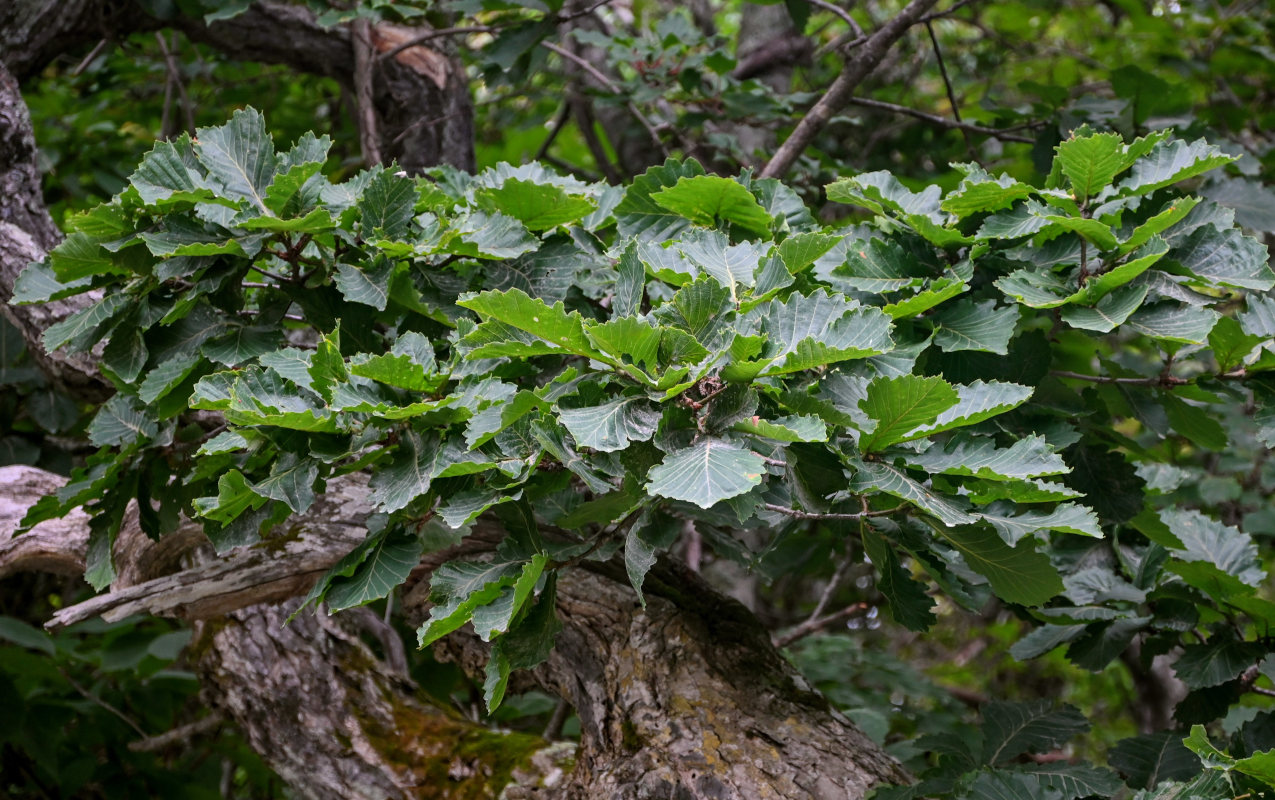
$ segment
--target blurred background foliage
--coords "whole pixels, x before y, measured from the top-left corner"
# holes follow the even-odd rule
[[[1106,0],[1102,2],[1000,1],[940,3],[939,17],[910,31],[786,177],[820,211],[822,186],[839,176],[886,168],[914,185],[954,186],[961,176],[948,163],[978,161],[989,170],[1036,182],[1060,140],[1082,123],[1132,136],[1170,126],[1184,139],[1204,137],[1242,159],[1195,190],[1235,210],[1237,221],[1270,244],[1275,228],[1275,9],[1260,0]],[[893,0],[854,3],[614,0],[560,25],[553,21],[594,5],[486,0],[421,3],[367,0],[339,9],[311,1],[330,25],[356,16],[474,30],[447,38],[468,67],[474,101],[478,167],[539,159],[587,178],[621,182],[669,155],[692,156],[723,175],[758,168],[839,71],[859,27],[871,30],[903,6]],[[793,640],[788,652],[812,684],[914,770],[927,766],[917,737],[963,731],[986,700],[1061,700],[1079,707],[1093,727],[1063,753],[1106,763],[1114,743],[1139,732],[1145,670],[1129,658],[1097,673],[1074,666],[1061,651],[1021,662],[1009,650],[1031,627],[990,597],[979,615],[940,599],[940,622],[925,638],[895,628],[878,613],[879,597],[862,556],[814,536],[735,554],[743,566],[707,555],[704,568],[780,635],[807,621],[813,608],[844,612],[835,623]],[[27,575],[0,580],[0,795],[12,797],[282,797],[282,785],[229,730],[147,754],[127,746],[188,719],[200,701],[181,649],[190,634],[156,619],[84,624],[51,636],[37,628],[53,609],[87,594],[82,582]],[[111,197],[155,140],[221,121],[248,103],[263,109],[280,143],[313,129],[334,138],[328,171],[338,178],[362,166],[350,95],[335,82],[256,63],[238,63],[178,35],[149,33],[64,56],[23,88],[37,135],[47,201],[56,221]],[[1157,452],[1164,465],[1139,476],[1150,488],[1252,533],[1269,568],[1275,527],[1275,467],[1242,402],[1226,418],[1211,420],[1251,445],[1217,453],[1191,446],[1206,430],[1185,430],[1134,391],[1099,385],[1088,390],[1125,420],[1117,432],[1127,447]],[[86,453],[83,410],[46,384],[13,329],[0,320],[0,464],[32,464],[66,474]],[[480,692],[455,669],[416,652],[413,674],[425,690],[473,716],[481,714]],[[508,701],[493,724],[539,732],[561,723],[555,701],[534,693]],[[144,7],[158,15],[234,13],[237,2],[149,0]],[[1163,354],[1125,350],[1095,354],[1144,375],[1156,372]],[[1215,732],[1232,734],[1267,698],[1249,694]],[[789,37],[791,57],[757,68],[756,48]],[[1064,331],[1054,352],[1088,360],[1091,350],[1071,351]],[[604,73],[603,85],[580,62]]]

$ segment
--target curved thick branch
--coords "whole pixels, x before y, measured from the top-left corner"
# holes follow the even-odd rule
[[[839,110],[844,107],[855,90],[870,73],[879,65],[893,45],[936,4],[937,0],[913,0],[906,7],[872,34],[855,49],[830,87],[803,118],[761,171],[761,177],[778,178],[785,175],[800,155]]]

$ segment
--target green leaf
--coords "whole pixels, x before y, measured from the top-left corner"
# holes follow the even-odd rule
[[[760,320],[759,333],[767,337],[759,372],[763,375],[787,374],[852,359],[864,358],[886,352],[893,348],[890,319],[878,309],[861,307],[855,302],[822,291],[806,296],[795,294],[783,301],[773,300],[754,309],[748,318]],[[748,364],[737,364],[723,374],[730,380],[747,376]]]
[[[819,417],[809,416],[787,416],[772,420],[766,420],[754,417],[737,422],[732,426],[732,430],[782,442],[806,442],[827,441],[829,436],[826,424]]]
[[[48,261],[40,262],[31,262],[16,278],[12,287],[13,294],[9,304],[18,305],[46,302],[81,293],[92,284],[91,276],[72,281],[62,281],[57,277]]]
[[[370,239],[375,235],[387,239],[404,239],[415,214],[417,193],[414,181],[406,176],[400,176],[390,169],[376,167],[358,202],[358,209],[361,216],[363,237]]]
[[[476,609],[499,598],[506,587],[513,586],[525,574],[533,573],[538,577],[547,562],[547,557],[538,553],[529,561],[499,559],[491,562],[448,562],[435,570],[430,582],[430,599],[434,604],[428,619],[418,630],[418,646],[423,647],[450,633],[470,621]],[[534,585],[534,579],[529,587],[523,586],[527,594]]]
[[[1266,246],[1253,237],[1246,236],[1236,229],[1219,230],[1211,226],[1202,226],[1173,248],[1170,258],[1212,286],[1266,291],[1275,286],[1275,274],[1268,265],[1269,258]]]
[[[162,362],[149,371],[138,388],[138,397],[144,403],[151,404],[165,396],[183,382],[204,361],[198,353],[180,353]]]
[[[648,374],[660,374],[660,347],[667,329],[657,328],[645,319],[629,316],[602,323],[591,323],[585,328],[588,339],[599,351],[611,356],[618,362],[635,365]],[[645,376],[638,376],[645,382]],[[707,354],[701,347],[700,352]]]
[[[218,479],[218,496],[194,499],[193,504],[196,514],[224,525],[228,524],[245,512],[259,508],[266,502],[267,498],[257,494],[238,469],[231,469]]]
[[[1207,144],[1202,138],[1191,143],[1181,140],[1160,141],[1147,155],[1135,161],[1129,176],[1118,187],[1121,195],[1147,194],[1232,162],[1237,158],[1222,153],[1217,147]]]
[[[1021,539],[1043,530],[1055,530],[1073,534],[1099,538],[1103,536],[1099,521],[1092,509],[1073,503],[1061,503],[1053,511],[1047,512],[1030,510],[1012,516],[1004,513],[999,509],[986,511],[976,516],[990,523],[1010,547],[1016,545]]]
[[[765,472],[765,464],[760,456],[725,439],[704,436],[690,446],[666,455],[660,464],[650,470],[646,490],[651,494],[689,502],[707,509],[718,502],[747,492],[760,483]]]
[[[878,462],[854,461],[856,472],[849,486],[851,492],[863,494],[871,490],[881,491],[899,498],[936,517],[948,526],[962,525],[974,522],[975,518],[960,507],[951,499],[937,494],[909,477],[902,471],[893,466]]]
[[[570,431],[578,446],[587,447],[603,452],[610,452],[624,449],[633,441],[647,441],[653,436],[661,418],[660,412],[653,407],[651,403],[643,398],[621,398],[596,406],[573,409],[559,409],[557,415],[562,424]]]
[[[120,447],[135,444],[140,440],[154,438],[158,432],[158,424],[151,411],[144,406],[137,398],[117,393],[101,407],[88,428],[87,432],[90,443],[98,447],[106,445]]]
[[[1211,564],[1249,586],[1258,587],[1265,579],[1265,573],[1259,564],[1257,548],[1251,536],[1234,527],[1225,525],[1207,517],[1198,511],[1181,509],[1165,509],[1160,511],[1160,517],[1183,544],[1183,548],[1173,554],[1182,561],[1199,561]]]
[[[423,546],[420,538],[396,527],[380,539],[349,577],[338,577],[333,580],[324,595],[330,613],[362,605],[387,596],[394,588],[403,583],[414,568],[419,564]]]
[[[214,128],[201,128],[197,130],[195,147],[200,161],[208,171],[208,180],[222,197],[247,199],[266,215],[271,213],[264,201],[264,193],[272,181],[276,170],[276,158],[273,144],[262,115],[250,107],[236,112],[227,124]]]
[[[1220,452],[1226,450],[1228,445],[1228,434],[1216,417],[1216,410],[1212,408],[1201,408],[1190,404],[1171,393],[1161,395],[1160,401],[1173,432],[1204,448]]]
[[[1092,308],[1076,305],[1066,305],[1061,312],[1061,318],[1073,327],[1105,333],[1109,332],[1125,322],[1140,307],[1148,292],[1147,286],[1124,286],[1101,298]]]
[[[51,657],[56,655],[56,646],[51,636],[47,633],[15,618],[0,615],[0,641],[5,641],[26,648],[39,651]]]
[[[205,342],[202,347],[204,357],[228,367],[235,367],[258,357],[277,350],[283,338],[281,331],[274,327],[250,326],[233,326],[229,332]]]
[[[321,336],[316,344],[308,369],[310,380],[310,388],[327,403],[331,403],[333,399],[333,390],[335,386],[342,384],[349,378],[344,360],[340,351],[340,331],[338,327],[328,334]]]
[[[683,162],[670,158],[662,165],[649,168],[642,175],[635,177],[627,190],[622,201],[616,206],[615,213],[619,234],[623,237],[632,237],[654,241],[667,241],[673,239],[690,224],[687,218],[662,206],[653,199],[652,195],[675,185],[683,178],[703,175],[703,168],[694,159]]]
[[[943,528],[942,533],[960,552],[970,568],[987,578],[994,592],[1005,601],[1030,606],[1041,605],[1064,589],[1061,579],[1047,557],[1035,551],[1029,542],[1023,541],[1011,549],[991,527],[973,526]]]
[[[1050,701],[1038,701],[1030,703],[1008,703],[993,701],[983,706],[983,762],[989,764],[1007,763],[1021,754],[1031,752],[1046,752],[1060,747],[1072,738],[1088,730],[1089,724],[1078,710],[1068,704],[1056,709]]]
[[[493,637],[506,632],[531,595],[547,564],[549,558],[543,554],[537,554],[524,564],[520,573],[510,585],[503,587],[500,593],[488,603],[477,606],[473,611],[471,619],[475,631],[483,641],[491,641]]]
[[[1014,442],[1009,448],[997,448],[993,439],[982,437],[954,436],[944,444],[931,447],[923,453],[905,455],[908,464],[931,473],[972,476],[992,480],[1024,479],[1066,473],[1070,469],[1043,437],[1032,435]]]
[[[645,514],[630,527],[626,535],[624,557],[626,572],[643,608],[647,607],[642,588],[646,575],[656,562],[660,551],[669,549],[679,539],[684,526],[676,517],[658,511]]]
[[[407,431],[401,437],[392,460],[372,476],[369,486],[372,490],[368,499],[385,512],[392,512],[404,508],[414,499],[428,492],[434,476],[435,465],[440,444],[437,436],[423,438],[414,431]]]
[[[490,259],[511,259],[536,250],[538,242],[517,219],[498,213],[474,212],[460,221],[456,229],[460,236],[459,241],[450,242],[447,249],[454,254]]]
[[[1200,771],[1200,761],[1183,745],[1181,733],[1172,731],[1161,731],[1121,740],[1112,748],[1109,758],[1110,765],[1124,775],[1131,786],[1140,787],[1153,787],[1164,781],[1188,779]]]
[[[1029,196],[1034,192],[1031,187],[1004,174],[994,179],[977,164],[954,165],[967,173],[957,188],[946,196],[941,203],[941,208],[962,218],[975,214],[997,211],[1010,206],[1015,201]]]
[[[768,233],[772,220],[752,193],[736,180],[712,175],[698,175],[691,177],[680,177],[675,184],[653,192],[649,196],[650,200],[660,207],[689,219],[695,224],[713,228],[724,221],[764,237]]]
[[[832,235],[820,232],[810,232],[789,236],[778,245],[777,252],[788,272],[794,275],[806,269],[843,240],[842,236]]]
[[[389,297],[389,283],[394,271],[394,263],[388,259],[376,259],[365,269],[349,264],[338,264],[334,282],[346,300],[367,305],[382,311],[386,308]]]
[[[1074,232],[1103,251],[1118,250],[1119,244],[1111,227],[1095,219],[1082,218],[1055,214],[1046,214],[1042,217],[1048,222],[1051,229],[1060,228]]]
[[[1221,372],[1228,372],[1242,365],[1247,356],[1260,344],[1265,341],[1267,337],[1252,335],[1246,332],[1236,319],[1229,317],[1222,317],[1215,324],[1208,336],[1208,343]]]
[[[511,289],[505,292],[467,293],[458,299],[456,304],[474,311],[486,319],[493,319],[534,335],[564,352],[587,356],[608,363],[612,363],[609,358],[595,350],[586,336],[582,320],[578,312],[567,313],[561,302],[550,306],[518,289]]]
[[[76,349],[80,349],[79,344],[85,340],[91,339],[94,343],[101,337],[98,335],[137,301],[125,293],[113,293],[105,296],[100,301],[77,313],[47,328],[42,335],[42,341],[46,349],[51,352],[60,348],[74,340]]]
[[[252,490],[261,496],[283,502],[295,513],[302,514],[313,504],[315,497],[313,486],[318,476],[318,464],[311,458],[298,458],[294,453],[287,453],[274,463],[269,476],[263,480],[252,485]]]
[[[1125,153],[1125,146],[1119,134],[1113,133],[1099,133],[1086,136],[1072,137],[1056,146],[1056,162],[1070,183],[1074,197],[1082,202],[1096,195],[1110,184],[1117,175],[1129,166]]]
[[[1007,355],[1008,343],[1013,334],[1019,317],[1019,309],[1015,306],[997,308],[994,300],[976,302],[967,300],[952,306],[936,317],[935,343],[944,351],[975,350]]]
[[[173,142],[160,141],[144,157],[129,179],[129,183],[136,189],[143,203],[149,206],[155,206],[161,201],[171,201],[162,205],[179,202],[199,202],[214,199],[214,193],[195,166],[190,137],[184,133]]]
[[[409,332],[400,336],[391,349],[390,353],[370,357],[360,356],[365,360],[352,360],[348,368],[351,374],[371,379],[384,384],[418,392],[431,391],[437,388],[439,381],[433,374],[436,366],[432,344],[421,333]]]
[[[1182,654],[1174,664],[1174,672],[1191,690],[1223,684],[1241,675],[1247,668],[1256,664],[1266,653],[1266,648],[1260,644],[1237,640],[1225,635],[1217,635],[1208,643],[1184,645]]]
[[[732,300],[737,300],[740,292],[738,287],[752,287],[755,283],[755,275],[764,251],[762,245],[746,242],[732,246],[725,234],[717,231],[697,231],[685,236],[676,246],[687,259],[703,272],[708,274],[729,290]]]
[[[621,254],[617,268],[618,272],[612,305],[613,319],[635,316],[639,311],[645,288],[646,278],[645,267],[637,255],[636,243],[631,243]]]
[[[486,678],[484,684],[484,697],[489,713],[495,710],[503,700],[508,678],[512,670],[533,668],[547,659],[554,645],[555,638],[563,627],[556,615],[556,572],[551,572],[545,582],[545,587],[536,603],[516,625],[513,629],[498,638],[493,646],[491,656],[486,669]]]
[[[901,319],[915,317],[968,290],[969,286],[964,281],[954,278],[944,277],[929,282],[921,291],[883,306],[882,310],[893,319]]]
[[[869,525],[859,528],[865,554],[878,571],[877,589],[887,598],[889,612],[894,621],[913,631],[926,631],[938,620],[933,613],[934,602],[926,593],[923,585],[914,580],[901,563],[895,550],[875,528]]]
[[[1167,302],[1149,306],[1145,306],[1132,316],[1125,324],[1127,328],[1155,339],[1192,344],[1203,344],[1220,314],[1211,309]]]
[[[575,222],[594,211],[597,207],[594,201],[582,195],[567,193],[562,187],[514,178],[505,180],[499,187],[482,189],[476,192],[476,198],[481,206],[518,219],[529,230],[540,231]]]
[[[1275,298],[1250,294],[1246,298],[1246,310],[1238,315],[1238,320],[1244,332],[1250,335],[1267,339],[1275,337]]]
[[[942,378],[906,375],[893,378],[878,377],[868,384],[866,396],[859,403],[860,410],[877,423],[860,437],[859,448],[864,453],[876,452],[890,445],[907,440],[910,432],[922,426],[932,425],[941,413],[958,403],[958,392]]]

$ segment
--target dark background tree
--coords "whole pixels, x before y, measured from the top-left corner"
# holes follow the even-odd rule
[[[549,662],[510,685],[517,698],[492,719],[479,712],[487,645],[457,633],[437,645],[437,656],[405,652],[399,636],[427,618],[430,571],[449,559],[492,550],[506,526],[487,521],[461,543],[429,553],[390,605],[282,622],[311,583],[366,536],[366,486],[351,476],[290,523],[301,539],[217,556],[191,521],[153,543],[137,510],[123,511],[111,592],[93,599],[75,576],[93,563],[87,518],[74,515],[0,544],[5,648],[0,693],[22,716],[2,741],[5,790],[18,796],[88,796],[199,790],[222,796],[275,795],[283,782],[305,796],[489,796],[539,784],[538,796],[715,796],[860,797],[875,782],[907,779],[883,745],[917,771],[927,764],[918,734],[954,732],[969,703],[1067,695],[1098,723],[1085,754],[1098,755],[1122,735],[1158,732],[1188,720],[1171,712],[1183,689],[1149,639],[1123,640],[1122,667],[1092,677],[1073,671],[1061,656],[1008,667],[1007,647],[1025,630],[1020,611],[988,597],[979,616],[941,605],[938,635],[914,641],[877,616],[884,599],[863,553],[814,521],[802,537],[742,543],[746,573],[730,560],[731,546],[691,525],[647,579],[644,610],[615,562],[565,572],[556,589],[562,632]],[[413,174],[440,163],[467,170],[538,158],[585,179],[624,183],[670,156],[693,156],[717,173],[784,177],[817,207],[822,185],[847,172],[881,169],[951,189],[961,177],[946,164],[969,160],[1025,180],[1048,169],[1054,146],[1083,121],[1132,136],[1172,124],[1185,139],[1204,134],[1243,159],[1197,188],[1257,233],[1275,230],[1275,199],[1260,181],[1269,165],[1269,65],[1262,51],[1272,23],[1265,5],[1024,3],[698,4],[685,13],[655,4],[591,3],[418,9],[414,4],[18,2],[0,10],[0,299],[9,300],[18,273],[58,244],[60,219],[118,192],[152,141],[224,121],[237,106],[262,105],[281,145],[311,128],[334,137],[325,172],[347,177],[363,165],[394,162]],[[101,298],[82,295],[47,305],[6,307],[0,342],[5,388],[2,437],[5,531],[93,450],[83,441],[90,410],[112,392],[97,370],[102,353],[46,355],[36,343],[49,325]],[[1234,454],[1189,450],[1191,413],[1100,381],[1088,393],[1133,427],[1120,434],[1168,436],[1163,470],[1140,478],[1257,536],[1273,534],[1264,446],[1244,433]],[[1173,756],[1163,777],[1187,777],[1199,768],[1173,738],[1149,738]],[[811,691],[770,642],[772,633],[827,699]],[[189,629],[129,616],[139,612],[191,619]],[[69,628],[50,639],[28,627],[50,618]],[[1226,691],[1266,691],[1257,671]],[[850,621],[850,636],[823,636]],[[965,381],[986,367],[972,358]]]

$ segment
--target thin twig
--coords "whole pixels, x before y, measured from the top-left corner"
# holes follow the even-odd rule
[[[396,56],[407,49],[424,44],[434,39],[449,36],[477,33],[493,33],[499,29],[486,25],[471,25],[431,30],[398,45],[380,54],[377,60],[386,61]]]
[[[823,614],[847,573],[851,564],[850,554],[848,553],[839,562],[821,596],[806,622],[810,622],[819,619]]]
[[[848,24],[851,30],[856,36],[861,37],[865,35],[863,29],[851,15],[844,9],[827,0],[809,0],[810,4],[817,7],[828,11],[839,17]]]
[[[98,697],[76,681],[70,675],[65,669],[58,666],[57,670],[66,681],[78,692],[87,699],[109,712],[124,722],[143,738],[148,738],[148,734],[133,720],[117,708]]]
[[[868,603],[860,602],[847,607],[837,612],[820,618],[808,620],[787,633],[772,640],[775,647],[781,649],[790,645],[799,640],[819,631],[836,624],[866,613],[872,608]]]
[[[379,55],[378,59],[383,61],[393,58],[407,49],[424,44],[435,39],[449,36],[464,35],[478,33],[496,33],[504,26],[474,25],[459,26],[428,31],[404,42]],[[590,14],[599,8],[613,1],[611,0],[599,0],[592,5],[584,9],[559,16],[554,19],[555,25],[583,16]]]
[[[161,32],[156,32],[156,38],[162,53],[165,59],[169,82],[166,86],[166,93],[164,115],[166,120],[168,111],[167,104],[169,97],[169,86],[175,86],[183,112],[185,120],[185,130],[193,134],[196,128],[193,108],[184,84],[181,78],[174,51],[177,43],[177,37],[174,32],[173,49],[167,45]],[[167,132],[166,122],[161,124],[161,130]]]
[[[567,121],[570,116],[571,104],[568,102],[563,102],[556,113],[548,135],[542,143],[533,157],[533,160],[539,160],[543,159]]]
[[[161,750],[178,743],[192,740],[216,730],[225,719],[219,711],[213,711],[208,715],[185,725],[180,726],[162,734],[133,741],[128,744],[128,750],[135,752],[152,752]]]
[[[569,103],[576,119],[576,125],[590,152],[607,182],[614,185],[622,182],[622,177],[616,167],[612,164],[595,128],[591,105],[584,96],[575,92]]]
[[[77,77],[85,71],[88,67],[101,53],[106,46],[110,43],[109,39],[104,38],[98,42],[90,52],[71,72],[71,77]]]
[[[560,699],[555,707],[542,735],[542,738],[547,741],[556,741],[561,740],[563,727],[567,719],[570,707],[566,700]]]
[[[906,504],[901,504],[889,509],[851,513],[830,513],[810,512],[770,503],[766,503],[762,506],[768,510],[798,519],[827,520],[856,520],[871,517],[889,516],[906,508]]]
[[[937,115],[904,106],[868,98],[855,97],[848,100],[848,104],[888,111],[927,121],[948,129],[961,129],[991,136],[1002,141],[1034,143],[1034,139],[1009,133],[1005,130],[957,121]]]
[[[919,22],[928,23],[934,20],[942,18],[950,15],[956,11],[966,6],[978,1],[979,0],[961,0],[951,7],[945,10],[928,14],[920,19]]]
[[[551,42],[541,40],[539,44],[554,53],[573,62],[596,80],[610,92],[620,97],[626,97],[626,92],[607,76],[586,60],[574,53]],[[642,125],[647,131],[656,147],[667,155],[668,152],[654,124],[636,106],[632,101],[626,101],[625,105],[627,109]]]
[[[963,122],[960,115],[959,104],[957,99],[943,59],[940,46],[931,21],[926,21],[925,26],[929,36],[936,59],[937,65],[944,84],[946,93],[954,120],[959,124]],[[961,125],[960,130],[966,143],[969,154],[975,162],[979,161],[968,127]]]
[[[1089,375],[1066,370],[1053,370],[1049,373],[1055,377],[1083,380],[1095,383],[1108,384],[1141,385],[1149,386],[1158,385],[1183,385],[1191,383],[1192,381],[1174,376],[1138,377],[1115,377],[1103,375]]]

